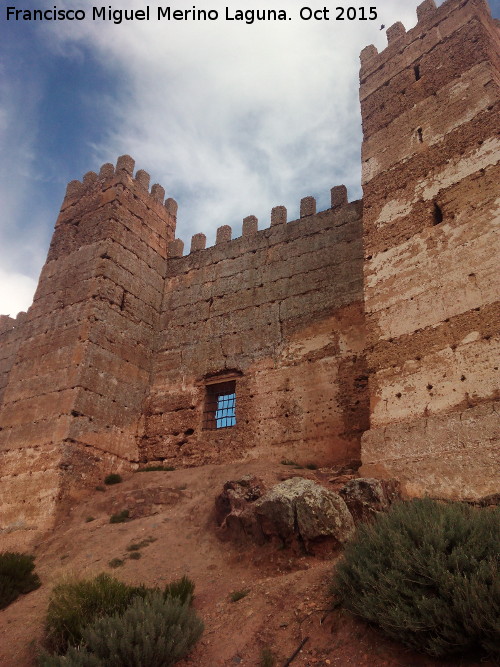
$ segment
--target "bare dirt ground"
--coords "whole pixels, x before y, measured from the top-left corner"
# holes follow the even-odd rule
[[[237,665],[260,667],[263,648],[269,648],[276,657],[276,665],[281,667],[306,637],[306,642],[291,664],[295,667],[353,666],[386,667],[490,667],[493,663],[470,660],[437,661],[408,651],[341,610],[328,611],[331,604],[328,591],[333,566],[340,553],[323,548],[314,555],[305,555],[270,544],[260,547],[247,543],[238,545],[222,540],[214,518],[214,499],[226,481],[250,473],[260,477],[268,486],[296,474],[319,480],[328,485],[329,471],[297,471],[263,461],[162,472],[131,473],[122,483],[94,492],[72,509],[55,531],[36,547],[36,569],[42,580],[41,588],[21,598],[0,613],[0,667],[30,667],[36,664],[37,645],[42,636],[43,620],[52,586],[67,575],[91,576],[105,571],[129,583],[162,586],[185,573],[196,582],[195,607],[205,623],[204,635],[189,657],[182,662],[182,667],[227,667]],[[141,559],[131,560],[127,546],[153,537],[148,545],[140,549]],[[110,515],[128,508],[133,519],[125,523],[109,524]],[[232,603],[230,594],[236,591],[249,591],[241,600]],[[108,565],[112,559],[124,560],[123,565],[113,568]]]

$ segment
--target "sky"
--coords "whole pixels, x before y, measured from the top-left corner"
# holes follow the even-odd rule
[[[337,5],[349,6],[351,2],[304,4],[305,0],[203,1],[196,5],[180,0],[169,6],[173,9],[211,9],[219,12],[218,21],[156,21],[158,4],[150,6],[150,21],[92,21],[92,6],[140,10],[147,6],[135,0],[103,5],[84,0],[0,0],[0,313],[14,315],[30,306],[67,183],[126,153],[136,159],[136,169],[145,169],[179,204],[177,235],[189,250],[191,234],[204,231],[211,246],[218,226],[231,224],[234,237],[241,235],[241,220],[248,215],[257,215],[260,228],[268,227],[271,207],[285,204],[289,221],[298,217],[300,198],[311,195],[317,198],[319,211],[329,207],[329,188],[344,183],[352,200],[361,198],[360,175],[361,126],[358,97],[359,50],[373,42],[380,51],[388,44],[382,27],[401,20],[408,29],[415,25],[417,0],[375,0],[351,4],[376,7],[377,20],[335,20]],[[23,9],[84,10],[85,20],[6,21],[8,6]],[[291,20],[253,22],[226,20],[225,7],[233,18],[239,9],[285,9]],[[299,18],[303,6],[317,11],[322,20]],[[500,0],[489,0],[494,15],[500,17]],[[329,20],[324,19],[323,7],[327,7]]]

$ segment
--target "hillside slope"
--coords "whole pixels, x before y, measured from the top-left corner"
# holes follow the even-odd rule
[[[269,544],[262,548],[248,543],[236,545],[222,540],[214,518],[214,499],[226,481],[250,473],[259,477],[269,486],[292,475],[300,474],[335,488],[331,471],[294,470],[288,467],[261,462],[253,462],[162,472],[131,473],[124,482],[93,493],[69,510],[66,519],[36,549],[36,568],[43,582],[40,589],[20,599],[0,613],[0,666],[5,667],[30,667],[35,664],[36,646],[42,635],[43,620],[51,587],[65,576],[98,574],[104,570],[127,582],[158,586],[186,574],[196,582],[195,606],[205,623],[205,633],[191,655],[182,663],[183,667],[227,667],[238,664],[259,667],[263,647],[269,647],[277,657],[276,665],[282,665],[307,636],[308,640],[292,663],[294,667],[307,666],[434,667],[441,665],[472,667],[480,663],[473,660],[444,662],[413,654],[384,638],[375,630],[339,611],[329,612],[328,586],[333,564],[340,554],[321,547],[315,555],[305,555]],[[124,509],[138,517],[125,523],[109,524],[110,516]],[[152,538],[140,549],[141,559],[131,560],[127,546]],[[237,602],[230,601],[230,592],[246,590],[248,594]],[[112,559],[124,560],[123,565],[113,568],[108,565]]]

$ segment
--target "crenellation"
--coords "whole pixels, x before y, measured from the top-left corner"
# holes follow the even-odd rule
[[[217,240],[214,246],[200,248],[197,244],[196,250],[208,250],[220,253],[219,261],[233,254],[237,255],[243,252],[254,252],[263,242],[266,247],[269,243],[275,243],[280,240],[279,234],[284,234],[283,238],[292,239],[296,234],[307,236],[314,232],[314,217],[309,223],[308,227],[297,227],[294,221],[287,223],[287,210],[285,206],[277,206],[272,209],[270,227],[258,230],[258,219],[252,215],[244,218],[242,226],[242,236],[233,239],[230,235],[222,241]],[[347,190],[344,185],[331,188],[331,208],[337,210],[348,205]],[[301,202],[302,217],[312,217],[316,215],[316,201],[314,197],[306,197]],[[349,218],[350,212],[343,214],[339,224],[344,224]],[[216,249],[217,246],[230,241],[231,243],[221,249]],[[327,214],[330,209],[319,212],[319,216]],[[259,239],[256,246],[254,239]],[[320,228],[322,223],[318,222]],[[225,234],[230,234],[226,230]],[[199,257],[196,261],[200,261]]]
[[[150,174],[144,170],[141,169],[136,172],[135,179],[139,184],[142,187],[146,190],[149,191],[150,178]]]
[[[345,185],[341,185],[335,186],[331,189],[331,208],[336,209],[344,206],[348,204],[348,196],[347,189]]]
[[[396,22],[396,23],[389,27],[386,31],[387,39],[389,44],[390,44],[400,39],[406,35],[406,29],[404,25],[400,22]]]
[[[300,204],[300,216],[301,218],[313,215],[316,213],[316,201],[314,197],[310,196],[301,199]]]
[[[106,163],[101,166],[99,173],[99,176],[101,180],[106,180],[112,178],[115,174],[115,168],[113,164],[111,163]]]
[[[168,250],[168,257],[172,259],[175,258],[179,258],[183,256],[184,252],[184,242],[180,239],[176,239],[169,243]]]
[[[191,253],[206,249],[206,235],[202,233],[198,233],[193,235],[191,240],[191,244],[190,251]]]
[[[255,216],[251,215],[244,218],[242,225],[242,237],[248,237],[252,236],[256,234],[258,230],[258,220]]]
[[[84,189],[83,183],[77,180],[72,180],[67,185],[65,197],[69,199],[75,198],[79,196],[83,193]]]
[[[161,204],[163,204],[165,196],[165,190],[162,186],[158,184],[154,184],[151,188],[151,195],[155,200]]]
[[[262,266],[275,261],[277,251],[280,247],[280,258],[292,258],[294,252],[290,245],[292,241],[298,240],[307,241],[309,253],[318,253],[329,244],[328,236],[324,234],[325,226],[334,226],[341,229],[336,247],[329,250],[334,258],[339,253],[345,252],[345,247],[349,244],[360,244],[358,221],[362,211],[362,201],[355,201],[341,207],[327,209],[311,216],[289,222],[285,225],[278,225],[260,230],[248,237],[238,237],[223,245],[215,245],[204,249],[204,252],[195,252],[184,256],[181,263],[177,258],[174,272],[189,272],[195,268],[216,266],[219,279],[225,275],[222,265],[231,265],[236,260],[246,262],[244,267],[254,265],[254,257],[261,258],[263,250],[266,254],[260,261]],[[237,269],[228,270],[230,274],[237,274],[243,269],[240,265]],[[172,266],[167,266],[167,275],[171,274]],[[215,279],[212,275],[211,280]]]
[[[372,44],[363,48],[360,54],[361,71],[363,71],[366,66],[379,54],[377,47]]]
[[[437,44],[444,44],[449,37],[458,30],[461,25],[465,26],[473,20],[478,20],[486,26],[493,24],[487,0],[454,0],[447,0],[438,8],[433,0],[425,0],[417,9],[418,22],[416,26],[408,31],[402,42],[396,44],[396,40],[391,40],[386,48],[379,52],[372,44],[361,52],[361,98],[365,95],[363,87],[368,77],[374,76],[387,78],[391,77],[401,69],[406,69],[410,59],[414,61],[431,52]],[[468,40],[462,38],[462,43],[466,44]],[[498,56],[491,54],[492,59]],[[474,37],[469,42],[474,43]]]
[[[131,156],[127,155],[122,155],[117,159],[116,168],[116,174],[122,171],[131,176],[133,175],[135,164],[135,160]]]
[[[387,29],[388,46],[380,54],[373,45],[361,51],[360,95],[363,127],[362,166],[363,200],[349,202],[345,184],[331,188],[329,209],[317,212],[314,196],[301,199],[299,219],[288,222],[284,205],[272,208],[269,227],[259,230],[256,216],[244,218],[241,237],[233,238],[230,225],[218,227],[215,244],[207,249],[205,234],[195,234],[185,257],[183,240],[175,238],[177,204],[158,183],[149,188],[150,178],[128,154],[69,184],[31,308],[15,318],[0,315],[0,426],[1,530],[10,525],[34,526],[33,537],[51,526],[70,504],[108,472],[127,471],[137,464],[160,460],[179,467],[262,458],[339,466],[362,459],[361,475],[399,478],[406,494],[477,498],[496,491],[491,469],[498,465],[498,332],[500,328],[497,225],[498,219],[500,84],[500,39],[485,0],[446,0],[438,9],[434,0],[426,0],[417,8],[418,24],[408,32],[400,22]],[[229,373],[236,398],[235,425],[216,429],[207,401],[218,379]]]
[[[438,9],[436,5],[435,0],[422,0],[424,1],[417,6],[417,14],[418,22],[426,21],[428,19],[433,16],[434,12]]]
[[[217,245],[226,243],[231,241],[232,234],[232,230],[229,225],[225,225],[218,228],[216,234],[216,243]]]
[[[172,198],[166,198],[164,206],[168,213],[175,219],[177,214],[178,206],[177,202]]]
[[[83,177],[83,184],[85,188],[91,188],[95,183],[98,179],[98,175],[94,172],[92,171],[88,171]]]
[[[285,206],[277,206],[272,208],[271,215],[271,226],[286,224],[287,220],[287,210]]]
[[[0,315],[0,333],[7,332],[5,331],[10,331],[14,328],[16,324],[16,320],[8,315]]]

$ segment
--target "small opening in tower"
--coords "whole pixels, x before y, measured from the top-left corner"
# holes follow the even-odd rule
[[[231,380],[207,385],[203,425],[204,429],[213,430],[235,426],[236,422],[236,384],[235,380]]]
[[[433,220],[433,224],[435,225],[440,224],[443,220],[443,213],[441,208],[435,201],[434,203]]]
[[[420,69],[420,65],[418,64],[414,66],[414,70],[415,78],[416,81],[420,80],[421,76]]]
[[[419,127],[418,129],[417,127],[417,132],[418,138],[420,143],[423,143],[423,131],[421,127]]]

